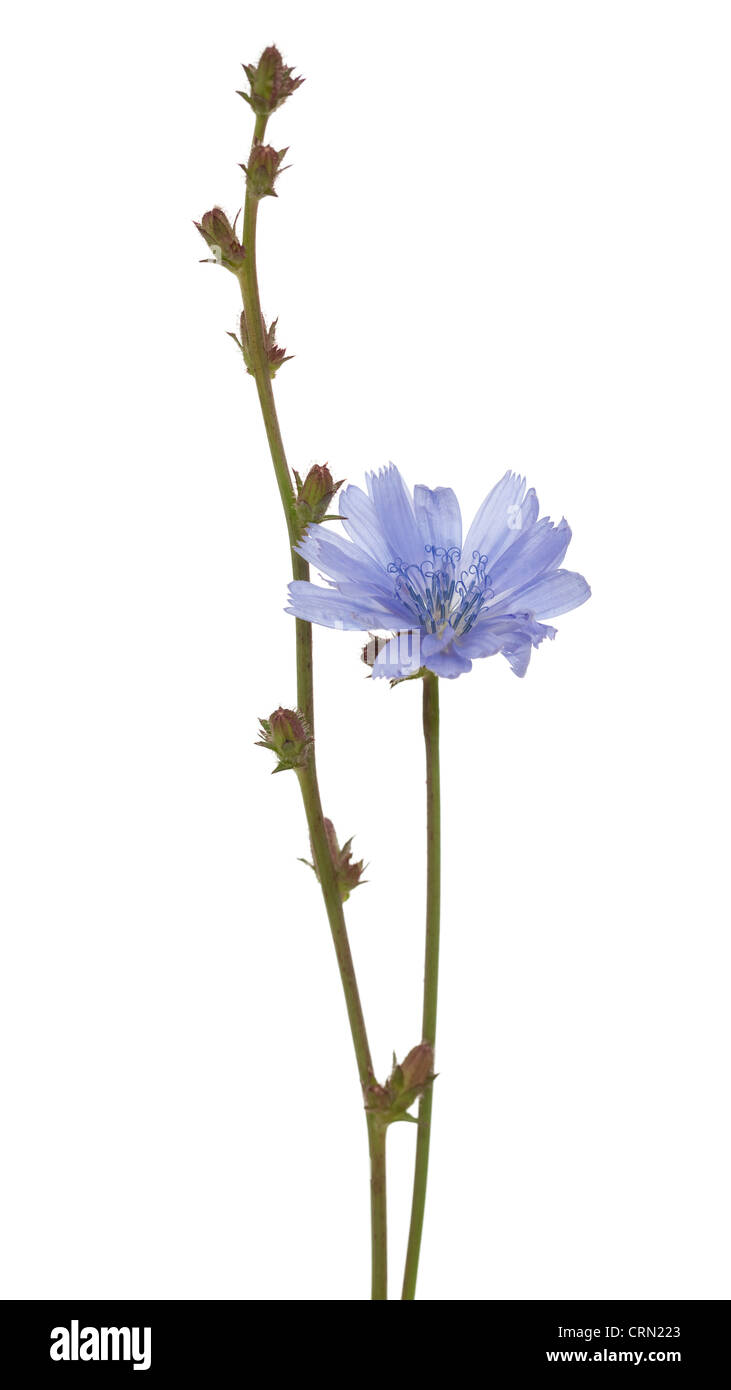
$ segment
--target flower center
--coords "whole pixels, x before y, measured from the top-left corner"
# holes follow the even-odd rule
[[[460,568],[462,556],[459,547],[446,548],[427,545],[424,549],[430,557],[419,564],[406,564],[398,557],[386,569],[394,578],[395,593],[414,615],[420,627],[429,633],[441,634],[450,623],[457,635],[463,635],[470,630],[480,613],[494,595],[487,570],[488,557],[474,550],[471,564],[466,568]]]

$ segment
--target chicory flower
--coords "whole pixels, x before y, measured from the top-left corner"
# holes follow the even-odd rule
[[[525,675],[533,647],[557,631],[543,621],[577,607],[590,597],[590,588],[582,575],[560,568],[572,534],[565,519],[555,526],[548,517],[538,518],[538,499],[522,477],[508,471],[483,502],[463,540],[460,506],[452,489],[416,486],[412,497],[395,465],[366,476],[367,494],[351,484],[340,495],[340,516],[348,540],[323,525],[310,525],[297,551],[327,579],[328,589],[306,580],[291,582],[288,612],[301,619],[329,627],[365,631],[374,628],[395,633],[373,659],[373,675],[402,680],[424,668],[449,679],[470,671],[474,659],[502,652],[517,676]]]

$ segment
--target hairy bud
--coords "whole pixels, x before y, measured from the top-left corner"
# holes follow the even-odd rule
[[[362,875],[365,869],[364,861],[353,862],[351,853],[352,837],[340,848],[333,823],[327,817],[323,819],[331,861],[335,871],[342,901],[346,901],[352,891],[364,882]],[[320,877],[315,863],[303,860],[315,873],[320,882]]]
[[[246,174],[247,188],[252,196],[258,199],[268,196],[277,196],[274,185],[280,171],[280,167],[288,147],[278,151],[271,146],[256,142],[252,147],[248,165],[240,165]]]
[[[270,377],[274,378],[278,369],[286,361],[291,360],[291,355],[287,354],[285,349],[278,346],[276,340],[276,328],[278,320],[274,319],[268,329],[262,314],[261,325],[265,356],[269,366]],[[245,314],[243,311],[240,317],[240,327],[241,339],[234,333],[228,333],[241,351],[248,373],[255,376],[255,369],[249,332]]]
[[[402,1063],[398,1064],[394,1053],[392,1073],[384,1087],[373,1079],[366,1089],[366,1109],[380,1115],[385,1124],[401,1120],[411,1121],[415,1118],[406,1113],[416,1100],[433,1081],[434,1050],[430,1044],[423,1042],[411,1049]]]
[[[340,519],[338,516],[328,516],[328,508],[344,480],[335,482],[327,464],[323,465],[313,464],[303,482],[297,471],[293,470],[297,488],[296,507],[304,530],[309,524],[318,524],[326,520]]]
[[[404,1060],[395,1070],[393,1079],[398,1074],[398,1079],[402,1089],[402,1094],[410,1093],[419,1094],[433,1078],[434,1050],[430,1044],[423,1042],[411,1049]]]
[[[280,107],[284,102],[304,81],[304,77],[293,77],[293,68],[285,65],[278,49],[273,45],[264,50],[257,64],[242,64],[250,85],[250,93],[240,92],[238,93],[252,108],[257,115],[268,115]]]
[[[278,761],[274,772],[299,769],[305,766],[312,739],[303,716],[299,712],[279,707],[268,719],[262,719],[260,732],[262,736],[256,745],[269,749],[275,753]]]
[[[221,208],[215,207],[203,215],[201,221],[194,224],[208,246],[214,253],[212,257],[206,259],[215,264],[221,264],[234,273],[238,273],[245,259],[245,250],[235,235],[235,218],[233,226]]]

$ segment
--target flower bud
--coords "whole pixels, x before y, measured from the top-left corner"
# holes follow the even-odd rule
[[[233,227],[220,207],[215,207],[210,211],[205,213],[201,221],[194,224],[214,254],[210,259],[212,263],[221,264],[234,273],[238,273],[244,261],[245,251],[235,234],[235,219]]]
[[[309,525],[336,518],[327,516],[329,506],[344,480],[334,482],[328,466],[324,465],[314,464],[310,469],[303,482],[298,473],[294,469],[294,476],[297,487],[296,508],[302,523],[303,530]]]
[[[258,200],[266,196],[277,196],[274,185],[279,173],[281,162],[287,152],[288,146],[278,151],[271,146],[256,142],[252,147],[249,164],[240,166],[246,174],[247,188],[250,194]]]
[[[262,718],[260,732],[262,736],[257,745],[271,750],[276,754],[278,761],[274,772],[302,768],[306,762],[312,740],[303,717],[296,711],[280,707],[274,711],[268,720]]]
[[[347,840],[341,849],[339,848],[334,825],[329,819],[324,818],[324,825],[332,860],[336,871],[342,902],[346,901],[353,890],[361,884],[365,866],[363,861],[353,862],[351,853],[352,837]]]
[[[273,379],[279,367],[285,362],[291,359],[291,355],[287,355],[286,350],[278,346],[276,342],[276,328],[278,320],[274,320],[268,329],[262,314],[261,325],[265,354],[269,367],[270,375]],[[241,350],[248,373],[255,376],[255,370],[249,332],[245,314],[243,311],[240,318],[240,326],[241,340],[233,333],[228,333]]]
[[[301,77],[292,77],[293,69],[285,65],[278,49],[273,45],[264,50],[257,65],[242,65],[247,76],[251,89],[250,94],[242,92],[238,93],[252,108],[257,115],[268,115],[281,106],[288,97],[306,80]]]
[[[433,1077],[434,1049],[430,1044],[423,1042],[412,1048],[398,1069],[400,1073],[401,1081],[404,1091],[413,1091],[420,1093]]]
[[[385,1123],[415,1119],[406,1113],[416,1100],[433,1081],[434,1050],[430,1044],[423,1042],[412,1048],[400,1065],[394,1056],[392,1073],[384,1087],[373,1079],[366,1089],[366,1109],[381,1115]]]
[[[364,881],[362,877],[365,867],[364,861],[353,862],[351,853],[352,837],[340,848],[333,822],[327,818],[322,818],[332,864],[335,871],[342,901],[346,901],[352,891]],[[315,872],[317,879],[321,882],[316,863],[303,860]]]

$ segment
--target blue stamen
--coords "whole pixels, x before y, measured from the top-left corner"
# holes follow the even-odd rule
[[[459,634],[469,631],[490,598],[494,597],[487,571],[488,557],[478,551],[473,551],[472,562],[466,570],[458,571],[461,558],[460,548],[425,545],[425,552],[430,558],[418,564],[405,564],[398,556],[388,567],[388,573],[395,576],[395,593],[407,606],[424,629],[430,633],[440,632],[450,623]]]

